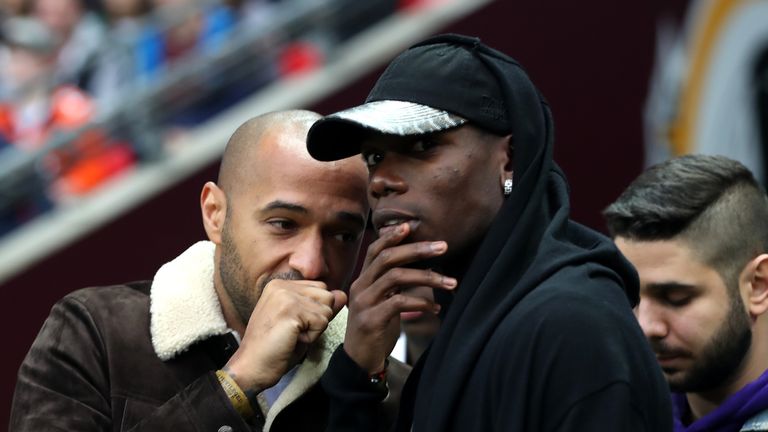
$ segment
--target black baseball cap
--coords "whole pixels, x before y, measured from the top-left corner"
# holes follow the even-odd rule
[[[361,141],[371,133],[389,134],[401,136],[418,135],[443,131],[469,123],[487,131],[504,136],[512,131],[512,123],[505,99],[505,92],[500,83],[505,79],[499,76],[512,67],[519,69],[519,65],[510,57],[483,44],[479,38],[453,34],[434,36],[411,47],[396,57],[388,66],[371,91],[364,104],[326,116],[316,122],[308,132],[307,143],[309,153],[316,159],[324,161],[338,160],[359,153]]]

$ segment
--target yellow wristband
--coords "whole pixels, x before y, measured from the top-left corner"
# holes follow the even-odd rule
[[[216,375],[220,384],[237,412],[246,419],[248,419],[254,416],[254,412],[249,400],[241,388],[228,373],[222,370],[217,370]]]

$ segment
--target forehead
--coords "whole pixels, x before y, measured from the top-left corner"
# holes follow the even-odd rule
[[[367,172],[362,161],[357,158],[353,161],[349,160],[325,163],[299,157],[291,157],[277,151],[253,165],[250,187],[243,188],[242,192],[252,204],[258,207],[274,201],[281,201],[299,205],[309,210],[311,214],[333,214],[340,211],[359,213],[365,216],[367,209],[366,189],[367,185]]]
[[[696,255],[689,245],[679,240],[667,240],[641,241],[633,240],[622,237],[618,237],[614,240],[618,248],[637,270],[643,286],[658,284],[674,283],[697,286],[705,286],[722,280],[716,270],[702,262]]]

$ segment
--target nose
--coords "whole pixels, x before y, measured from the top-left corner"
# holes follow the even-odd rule
[[[397,155],[389,152],[381,162],[371,169],[369,185],[369,192],[374,199],[379,199],[393,193],[405,193],[408,189],[407,183],[401,175],[402,169],[402,165],[397,163]]]
[[[294,270],[298,271],[306,280],[322,280],[329,274],[329,267],[324,253],[323,240],[320,232],[312,232],[303,237],[300,242],[290,256],[288,265]]]
[[[635,310],[635,314],[646,338],[651,339],[663,339],[668,335],[669,329],[668,325],[664,317],[664,313],[650,301],[643,301],[641,300]]]

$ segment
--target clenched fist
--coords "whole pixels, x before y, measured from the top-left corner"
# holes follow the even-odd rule
[[[319,338],[330,322],[347,302],[346,294],[337,290],[329,291],[325,283],[319,281],[274,279],[266,285],[251,315],[239,347],[227,364],[225,368],[243,390],[257,393],[276,384],[285,373],[302,359],[310,345]]]

